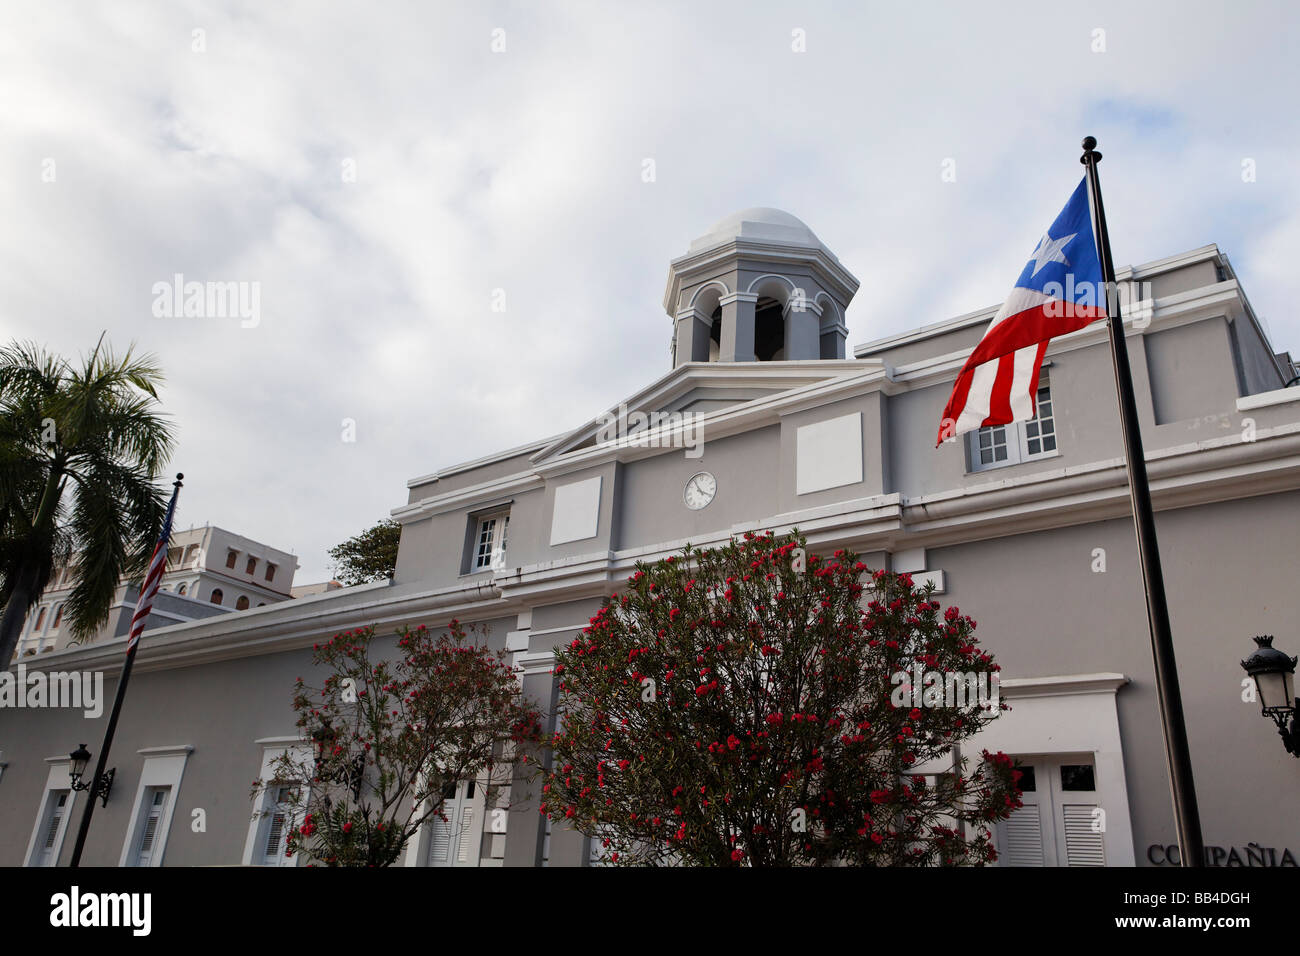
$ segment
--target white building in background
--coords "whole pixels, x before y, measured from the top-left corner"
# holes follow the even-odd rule
[[[345,587],[342,583],[335,580],[293,586],[292,590],[292,598],[301,598],[334,591]]]
[[[147,630],[287,600],[292,597],[292,581],[298,566],[296,556],[218,527],[207,525],[172,533],[165,572]],[[72,566],[57,568],[39,604],[30,612],[14,655],[17,659],[67,647],[71,639],[70,629],[65,624],[63,610],[74,584]],[[124,580],[119,584],[108,622],[90,641],[126,635],[139,593],[136,585]]]
[[[662,560],[688,543],[713,548],[746,531],[802,529],[815,553],[854,549],[869,567],[913,574],[978,622],[981,641],[1003,668],[999,693],[1012,705],[963,749],[1003,750],[1023,766],[1024,805],[995,830],[1001,866],[1168,866],[1179,861],[1107,334],[1102,322],[1054,339],[1046,352],[1033,420],[979,430],[935,448],[935,433],[954,381],[998,306],[956,317],[846,349],[846,314],[859,282],[805,224],[782,210],[749,209],[720,221],[671,263],[663,304],[673,330],[673,367],[574,429],[410,479],[392,514],[403,526],[393,579],[288,600],[292,564],[249,542],[210,528],[179,545],[166,596],[209,609],[249,603],[251,610],[161,628],[142,643],[113,749],[117,783],[87,838],[85,863],[102,866],[301,865],[283,852],[288,809],[277,790],[249,799],[247,780],[270,777],[278,756],[311,753],[291,707],[296,677],[312,673],[313,645],[339,632],[374,625],[379,652],[394,658],[399,627],[471,622],[522,671],[523,691],[554,720],[554,650],[572,641],[640,561]],[[1254,651],[1252,637],[1271,633],[1288,656],[1298,650],[1295,531],[1300,510],[1300,387],[1294,360],[1271,344],[1226,255],[1211,245],[1117,271],[1209,864],[1296,867],[1300,854],[1296,764],[1255,702],[1243,698],[1241,659]],[[70,788],[68,752],[81,741],[102,739],[103,724],[74,708],[0,709],[0,818],[0,866],[66,863],[80,794]],[[537,814],[540,795],[523,774],[499,795],[477,780],[459,781],[435,819],[407,844],[407,866],[590,866],[596,839]],[[122,639],[40,656],[29,672],[103,672],[108,686],[123,665]],[[204,809],[206,830],[171,822]],[[913,772],[936,777],[953,771],[945,759]]]

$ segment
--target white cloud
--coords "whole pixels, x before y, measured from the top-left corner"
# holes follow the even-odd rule
[[[211,521],[302,555],[301,581],[325,577],[325,549],[405,501],[405,478],[560,431],[587,419],[667,370],[670,323],[660,307],[667,262],[716,219],[747,205],[779,205],[804,219],[864,283],[848,317],[851,344],[996,303],[1080,173],[1077,144],[1085,132],[1100,138],[1112,238],[1120,262],[1146,261],[1217,240],[1230,255],[1281,349],[1300,345],[1291,308],[1300,190],[1287,171],[1298,144],[1291,97],[1300,77],[1286,44],[1298,16],[1286,5],[1172,4],[972,7],[964,4],[811,7],[798,3],[517,4],[431,5],[408,3],[189,4],[30,2],[0,11],[0,206],[6,213],[0,236],[0,331],[71,352],[87,348],[101,329],[159,354],[170,375],[165,399],[182,432],[175,465],[188,473],[183,520]],[[150,287],[179,272],[192,279],[260,282],[263,320],[252,330],[226,319],[153,319]],[[1241,158],[1258,160],[1258,182],[1241,183]],[[340,441],[341,419],[357,420],[357,443]],[[490,52],[491,30],[506,29],[506,53]],[[1090,52],[1094,28],[1106,29],[1107,53]],[[806,31],[807,53],[791,52],[792,29]],[[41,183],[43,159],[56,160],[57,182]],[[957,161],[957,182],[939,179],[946,157]],[[492,290],[505,289],[507,311],[491,311]],[[643,159],[655,160],[656,182],[641,182]],[[192,30],[203,29],[206,52],[192,51]],[[343,181],[343,161],[355,161],[356,182]]]

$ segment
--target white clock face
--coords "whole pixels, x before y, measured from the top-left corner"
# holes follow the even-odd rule
[[[717,486],[715,477],[707,472],[701,472],[692,476],[686,483],[683,495],[686,506],[693,510],[700,510],[707,506],[715,497]]]

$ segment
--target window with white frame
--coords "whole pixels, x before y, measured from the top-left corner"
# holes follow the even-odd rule
[[[170,798],[170,787],[146,787],[144,805],[141,810],[143,816],[138,825],[139,835],[133,856],[134,865],[146,867],[151,865],[159,845],[159,838],[164,816]]]
[[[509,514],[509,510],[478,516],[473,546],[471,570],[476,571],[504,568]]]
[[[297,865],[299,858],[287,854],[287,836],[297,824],[297,810],[305,804],[308,794],[299,792],[300,784],[293,781],[309,779],[313,757],[311,746],[297,737],[271,737],[255,741],[263,748],[261,768],[257,779],[267,782],[257,792],[241,861],[246,865],[293,867]],[[280,760],[287,755],[298,772],[286,773]]]
[[[159,867],[163,864],[175,806],[186,764],[193,747],[184,744],[143,748],[138,751],[144,761],[135,796],[119,860],[119,866]]]
[[[294,824],[294,812],[295,790],[292,785],[277,785],[272,788],[274,793],[272,805],[268,809],[268,816],[261,835],[258,860],[262,865],[273,866],[291,865],[291,858],[287,856],[287,841],[288,835]]]
[[[430,836],[427,866],[478,866],[481,857],[483,799],[481,786],[474,780],[449,782],[444,789],[440,813],[430,819]]]
[[[39,867],[54,867],[57,863],[65,834],[72,802],[70,789],[47,790],[28,861],[28,866]]]
[[[1003,425],[984,427],[968,434],[968,450],[971,472],[982,471],[1017,464],[1034,459],[1053,456],[1058,453],[1052,397],[1047,377],[1045,373],[1040,377],[1035,406],[1035,416],[1030,420]]]

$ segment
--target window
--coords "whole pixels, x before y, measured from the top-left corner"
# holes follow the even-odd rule
[[[47,775],[36,811],[24,861],[26,867],[53,867],[58,865],[70,821],[77,803],[77,794],[70,789],[70,761],[66,754],[46,759]]]
[[[184,596],[187,590],[187,585],[182,582],[177,589],[177,594]]]
[[[125,830],[118,866],[158,867],[163,865],[168,837],[187,760],[193,749],[191,745],[172,745],[142,748],[138,751],[144,762],[129,817],[130,824]]]
[[[292,786],[282,785],[275,788],[273,806],[269,808],[269,816],[265,826],[259,854],[260,861],[263,865],[278,866],[290,865],[292,858],[286,856],[288,835],[293,826],[295,792]]]
[[[236,602],[236,610],[242,610],[246,609],[250,606],[249,597],[240,595]]]
[[[70,797],[70,789],[48,791],[46,803],[38,831],[38,843],[28,865],[42,867],[51,867],[56,865],[66,828]]]
[[[139,836],[134,855],[133,865],[146,867],[150,865],[159,844],[160,831],[170,792],[169,787],[150,787],[146,789],[142,820],[139,826]]]
[[[496,514],[481,517],[478,522],[474,543],[474,550],[471,570],[477,571],[504,567],[507,532],[509,519],[509,512],[501,512]]]
[[[222,590],[218,588],[213,590],[210,597],[210,602],[218,605],[222,604],[223,598],[223,594]]]
[[[1000,866],[1054,866],[1087,867],[1104,866],[1106,861],[1102,821],[1104,817],[1096,787],[1095,765],[1082,755],[1066,761],[1058,757],[1034,757],[1031,763],[1021,765],[1022,807],[1014,810],[1008,819],[997,824],[995,829]],[[1040,777],[1044,786],[1036,786]]]
[[[57,629],[60,625],[63,612],[63,605],[62,604],[55,606],[55,615],[50,629]]]
[[[34,632],[39,632],[43,627],[46,616],[47,608],[42,606],[39,610],[37,619],[33,628]]]
[[[1030,460],[1057,454],[1057,441],[1055,429],[1053,404],[1046,376],[1042,374],[1036,398],[1035,417],[1027,421],[981,428],[968,434],[969,470],[973,472],[1017,464]]]
[[[476,781],[470,780],[449,783],[444,790],[440,816],[435,814],[430,820],[431,827],[427,865],[436,867],[455,866],[478,866],[482,835],[481,799],[476,800]]]
[[[314,748],[303,743],[300,737],[294,735],[259,739],[255,743],[261,747],[261,761],[257,779],[266,783],[257,789],[241,860],[244,865],[293,867],[298,865],[298,854],[287,855],[287,837],[297,823],[298,809],[306,805],[310,793],[300,790],[303,784],[294,782],[310,779]],[[286,773],[280,759],[288,757],[294,768]]]
[[[252,575],[255,573],[257,565],[257,559],[251,556],[247,559],[246,568],[246,574]]]
[[[199,544],[191,544],[186,551],[185,560],[186,565],[190,565],[196,562],[198,557],[199,548]]]
[[[276,569],[276,565],[268,562],[265,573],[265,580],[269,582],[273,581]]]
[[[239,551],[234,550],[229,550],[227,555],[226,566],[228,569],[232,569],[236,567],[237,560]]]

